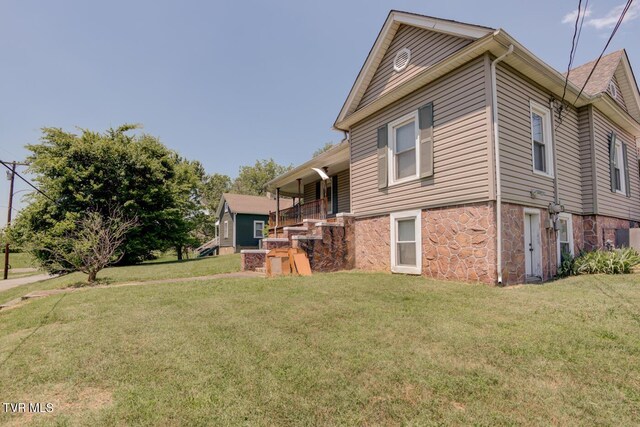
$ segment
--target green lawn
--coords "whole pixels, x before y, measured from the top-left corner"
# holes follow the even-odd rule
[[[553,283],[504,289],[383,274],[335,273],[304,278],[234,279],[205,282],[97,289],[36,300],[22,307],[0,313],[0,399],[4,402],[52,402],[56,406],[53,415],[24,416],[0,414],[0,422],[87,425],[417,425],[455,424],[496,425],[634,425],[640,417],[640,276],[579,277]]]
[[[103,270],[97,276],[101,283],[119,283],[124,282],[204,276],[222,273],[236,272],[240,270],[240,254],[234,254],[215,257],[200,258],[180,261],[155,261],[138,265],[123,267],[114,267]],[[75,273],[10,289],[6,291],[0,292],[0,304],[35,290],[55,289],[78,285],[83,285],[87,278],[86,274]]]
[[[9,256],[10,260],[10,264],[11,268],[22,268],[37,267],[32,257],[27,253],[16,253],[10,252]],[[1,254],[1,263],[4,267],[4,253]]]

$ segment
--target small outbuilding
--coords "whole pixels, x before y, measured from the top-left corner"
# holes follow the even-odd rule
[[[219,220],[218,232],[219,240],[219,254],[237,253],[244,249],[255,249],[260,247],[260,241],[263,237],[263,229],[268,226],[270,212],[276,211],[276,200],[265,196],[257,196],[223,193],[218,208],[217,216]],[[286,208],[292,206],[292,201],[288,199],[280,199],[280,208]]]

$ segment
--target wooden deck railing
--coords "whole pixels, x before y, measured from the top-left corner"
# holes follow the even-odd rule
[[[324,199],[319,199],[307,203],[294,205],[293,207],[280,210],[277,225],[279,227],[290,226],[302,223],[304,219],[316,219],[321,220],[326,219],[327,215],[326,202]],[[269,228],[274,228],[276,225],[276,212],[270,212],[269,217]]]

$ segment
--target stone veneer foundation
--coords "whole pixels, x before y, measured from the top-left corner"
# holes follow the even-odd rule
[[[497,280],[495,272],[496,253],[495,248],[495,216],[492,202],[479,203],[423,210],[421,219],[422,241],[422,274],[439,279],[493,283]],[[355,226],[355,240],[356,268],[365,270],[390,271],[391,266],[390,253],[390,222],[389,215],[357,219]]]
[[[422,274],[439,279],[497,284],[496,263],[496,223],[494,202],[479,203],[422,210]],[[355,265],[357,269],[375,271],[391,271],[390,248],[390,219],[388,214],[375,217],[361,218],[355,220]],[[525,206],[502,203],[502,271],[503,285],[525,283],[524,212]],[[615,245],[615,228],[630,228],[630,221],[602,216],[585,216],[572,214],[574,252],[578,254],[582,250],[590,250],[603,247],[608,238]],[[545,228],[550,217],[547,208],[538,208],[540,213],[541,247],[543,281],[555,277],[557,270],[557,232],[551,228]]]
[[[617,246],[615,234],[615,229],[628,229],[632,226],[629,220],[597,215],[583,216],[584,242],[584,249],[589,250],[606,247],[607,242],[610,242],[612,245]]]

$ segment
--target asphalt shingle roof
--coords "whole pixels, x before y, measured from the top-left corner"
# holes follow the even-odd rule
[[[585,87],[584,92],[590,95],[594,95],[606,91],[625,50],[619,50],[602,57],[596,69]],[[596,59],[571,70],[569,74],[569,80],[581,89],[594,65],[596,61]]]
[[[268,215],[270,211],[276,211],[276,201],[264,196],[258,196],[244,195],[229,193],[224,193],[223,196],[229,207],[232,212],[244,214],[257,214]],[[292,199],[284,199],[280,198],[280,209],[284,209],[292,206]]]

